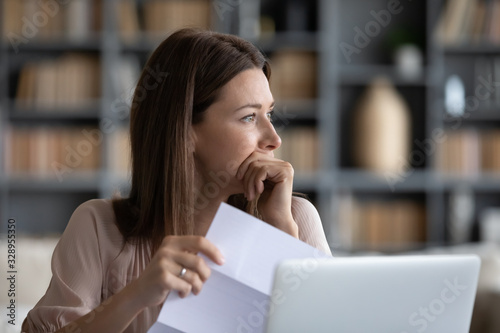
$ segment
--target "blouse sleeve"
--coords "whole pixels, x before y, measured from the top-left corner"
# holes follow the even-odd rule
[[[95,214],[90,204],[84,203],[76,209],[54,251],[51,264],[52,278],[46,293],[29,313],[22,326],[22,332],[53,332],[86,314],[98,306],[101,302],[102,269]]]
[[[331,255],[331,251],[327,241],[319,214],[313,204],[304,198],[294,196],[292,203],[292,214],[299,228],[299,238],[303,241],[327,254]]]

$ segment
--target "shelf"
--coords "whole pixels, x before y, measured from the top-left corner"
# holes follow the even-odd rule
[[[157,47],[162,40],[166,38],[166,35],[162,36],[162,38],[153,37],[147,34],[142,33],[135,41],[131,42],[120,41],[120,47],[123,51],[127,52],[131,52],[150,53]]]
[[[131,176],[126,176],[125,174],[108,170],[108,171],[103,172],[103,176],[109,184],[110,184],[114,187],[130,187],[131,185]]]
[[[328,172],[323,172],[319,171],[315,172],[306,172],[296,171],[294,177],[294,191],[302,191],[306,192],[317,191],[320,189],[331,189],[334,185],[334,179],[332,173]]]
[[[8,182],[7,178],[3,175],[1,169],[0,172],[0,195],[6,188],[7,190]]]
[[[446,46],[442,48],[442,52],[446,55],[469,55],[473,56],[484,55],[493,55],[498,56],[500,53],[500,45],[497,45],[489,43],[479,43],[475,44],[466,44],[451,46]]]
[[[77,121],[81,120],[86,121],[98,121],[100,112],[99,101],[86,103],[86,105],[76,107],[64,108],[63,107],[57,108],[24,108],[16,107],[14,101],[11,101],[10,106],[9,119],[12,121],[42,121],[46,120],[49,121],[53,120],[56,121]]]
[[[367,85],[372,82],[373,79],[380,76],[384,76],[389,78],[393,84],[403,86],[426,86],[426,81],[425,74],[426,69],[422,67],[422,74],[415,78],[410,79],[402,76],[398,72],[394,66],[386,65],[352,65],[348,66],[343,66],[338,68],[340,77],[340,83],[343,85]]]
[[[487,174],[458,176],[446,175],[435,173],[432,178],[434,180],[440,183],[445,190],[451,190],[462,187],[470,188],[475,191],[500,193],[500,174]]]
[[[468,113],[467,115],[468,116],[456,118],[466,122],[473,121],[500,121],[500,105],[496,107],[490,107],[482,108],[479,110]]]
[[[420,192],[442,190],[449,190],[464,186],[478,191],[495,192],[500,192],[500,174],[460,175],[453,176],[431,171],[413,169],[415,170],[407,175],[403,175],[392,178],[392,184],[387,180],[385,176],[361,170],[342,170],[337,173],[336,184],[339,188],[358,191],[364,191],[393,192]]]
[[[317,2],[317,17],[313,18],[319,31],[279,32],[251,41],[269,57],[281,50],[302,50],[315,53],[317,59],[316,98],[300,100],[280,99],[276,95],[275,127],[284,133],[289,125],[290,131],[314,128],[321,140],[322,171],[304,172],[295,169],[294,190],[314,195],[323,222],[336,223],[335,208],[331,200],[350,191],[362,198],[382,197],[395,198],[416,197],[418,202],[426,206],[429,239],[445,242],[444,231],[449,210],[443,198],[458,187],[464,186],[483,194],[483,202],[500,195],[500,175],[485,175],[453,177],[441,174],[430,166],[437,156],[427,156],[426,167],[412,170],[407,174],[386,176],[344,166],[354,165],[350,162],[350,112],[364,89],[376,77],[383,75],[389,78],[411,107],[413,138],[423,142],[434,129],[447,129],[459,121],[463,127],[474,127],[480,130],[500,127],[500,107],[483,104],[466,118],[450,118],[449,124],[443,119],[444,111],[443,92],[446,70],[464,72],[464,77],[472,77],[473,66],[465,67],[463,63],[473,64],[475,57],[500,57],[500,46],[484,42],[474,45],[468,44],[442,47],[431,42],[432,28],[438,18],[437,11],[442,3],[437,5],[430,0],[418,3],[414,10],[404,11],[392,17],[391,24],[380,29],[381,34],[370,39],[348,66],[338,46],[344,41],[353,44],[357,27],[364,28],[368,22],[375,22],[371,11],[379,11],[386,5],[381,1],[373,3],[362,0],[322,0]],[[114,125],[127,125],[128,119],[119,121],[121,115],[113,107],[119,96],[117,81],[109,77],[113,72],[113,64],[122,57],[144,64],[147,57],[169,34],[139,31],[134,40],[122,38],[114,22],[106,20],[101,31],[80,42],[34,39],[19,46],[19,55],[7,39],[0,42],[0,76],[6,84],[0,92],[2,129],[12,127],[89,125],[104,130],[103,120],[109,120]],[[18,108],[13,98],[22,68],[27,62],[58,57],[60,53],[74,52],[91,53],[92,58],[99,58],[102,71],[99,75],[101,93],[90,95],[99,98],[85,106],[55,110],[47,108]],[[19,200],[19,211],[36,216],[36,212],[24,208],[26,196],[43,206],[47,196],[77,201],[85,197],[109,197],[116,188],[125,191],[130,187],[130,179],[109,169],[112,164],[103,159],[99,170],[93,173],[81,174],[76,171],[67,174],[63,181],[28,175],[9,176],[0,172],[0,184],[4,207],[12,196]],[[403,24],[410,24],[425,32],[424,63],[421,74],[413,78],[405,78],[390,61],[390,52],[384,41]],[[239,9],[227,13],[225,22],[217,22],[224,33],[234,33],[239,30],[238,21],[243,12]],[[101,154],[109,152],[115,139],[115,135],[104,135]],[[103,18],[116,14],[112,3],[102,7]],[[277,6],[271,12],[285,19],[287,11]],[[408,245],[418,248],[424,248],[435,244],[424,243]],[[141,9],[147,0],[135,0]],[[55,210],[65,205],[58,201]],[[470,96],[474,87],[467,86]],[[399,252],[389,246],[385,250]],[[0,145],[5,142],[0,134]],[[259,16],[248,19],[260,20]]]
[[[294,177],[294,182],[293,186],[295,191],[302,192],[315,192],[317,188],[322,186],[326,188],[332,187],[333,183],[333,179],[330,173],[312,172],[306,172],[296,171]],[[112,187],[117,188],[130,188],[130,179],[123,175],[118,175],[111,172],[106,172],[104,177],[105,177],[109,184],[110,183]]]
[[[70,193],[77,192],[98,192],[100,188],[101,178],[98,172],[89,172],[85,173],[81,172],[77,173],[75,171],[74,174],[66,174],[61,182],[56,178],[41,177],[30,175],[11,175],[5,182],[9,191],[49,192],[66,192]]]
[[[318,37],[316,32],[279,32],[269,37],[263,37],[257,40],[251,41],[256,45],[265,53],[283,49],[299,49],[309,51],[318,51]]]
[[[318,101],[314,99],[310,100],[292,100],[289,99],[285,100],[276,100],[275,114],[274,116],[276,120],[287,125],[288,123],[303,120],[317,120],[317,115]]]
[[[36,40],[28,40],[27,43],[19,45],[17,50],[7,41],[2,41],[2,47],[10,52],[16,54],[19,52],[56,52],[79,51],[100,52],[101,48],[101,37],[97,35],[81,41],[76,41],[68,39],[58,39],[43,41],[38,39]]]
[[[382,244],[375,249],[371,249],[367,246],[354,246],[350,247],[346,246],[341,246],[334,248],[335,252],[339,251],[350,255],[363,256],[368,256],[379,255],[382,253],[387,255],[396,254],[400,254],[404,252],[409,252],[420,251],[424,250],[430,246],[442,246],[442,243],[438,244],[432,244],[425,242],[420,243],[406,243],[402,245],[394,244]]]
[[[391,192],[397,193],[400,192],[422,192],[426,191],[428,187],[427,180],[427,173],[423,170],[415,170],[405,175],[384,175],[362,170],[350,169],[343,169],[337,173],[335,178],[336,186],[343,190],[372,191],[378,191],[386,193]]]

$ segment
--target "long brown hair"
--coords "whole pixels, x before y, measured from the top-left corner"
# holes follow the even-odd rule
[[[194,178],[195,172],[191,134],[191,125],[203,121],[203,112],[217,100],[220,89],[240,72],[253,68],[261,68],[268,79],[270,78],[270,67],[264,56],[254,45],[236,36],[195,29],[182,29],[172,34],[158,46],[147,62],[138,82],[132,102],[130,122],[130,133],[132,164],[132,183],[129,197],[113,199],[113,205],[117,225],[126,242],[136,241],[149,243],[154,253],[166,235],[185,235],[194,233],[193,213],[195,208],[194,187]],[[239,198],[232,198],[233,202],[241,206],[248,206]]]

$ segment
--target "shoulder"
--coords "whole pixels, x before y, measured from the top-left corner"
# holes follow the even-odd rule
[[[321,222],[320,216],[316,208],[310,201],[305,198],[297,196],[292,196],[292,214],[294,218],[297,223],[314,220]]]
[[[87,227],[92,224],[97,228],[111,224],[115,224],[115,215],[113,209],[111,200],[107,199],[93,199],[85,202],[81,204],[76,208],[71,217],[70,222],[68,226],[72,224],[76,224]]]
[[[303,241],[327,254],[332,255],[323,229],[323,225],[319,214],[314,205],[308,200],[302,197],[294,196],[292,200],[292,215],[299,228],[299,238]]]
[[[93,199],[85,202],[79,205],[75,210],[73,214],[72,218],[76,216],[77,217],[82,216],[91,217],[97,219],[107,219],[114,218],[114,214],[112,205],[111,200],[107,199]]]
[[[122,244],[122,238],[120,233],[116,226],[114,213],[111,200],[107,199],[92,199],[81,204],[75,209],[65,230],[61,239],[62,242],[75,242],[88,243],[97,242],[100,248],[119,248]]]

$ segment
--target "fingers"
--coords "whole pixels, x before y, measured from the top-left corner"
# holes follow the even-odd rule
[[[162,267],[163,275],[161,279],[163,280],[167,289],[178,291],[180,297],[185,297],[191,292],[196,295],[201,291],[204,282],[209,278],[211,271],[209,267],[203,258],[197,255],[197,253],[202,253],[215,262],[222,265],[224,258],[218,249],[209,241],[203,237],[199,236],[166,236],[160,248],[155,255],[159,257],[160,265]],[[187,270],[183,276],[179,275],[184,267]]]
[[[248,200],[252,200],[262,193],[264,190],[264,182],[268,176],[268,166],[263,166],[261,167],[254,167],[249,168],[244,177],[244,182]]]
[[[172,272],[168,271],[163,271],[165,272],[161,279],[165,284],[165,287],[170,290],[176,290],[181,298],[186,297],[192,291],[198,293],[201,291],[202,284],[198,283],[194,287],[192,282],[194,282],[194,278],[191,278],[191,280],[186,279],[187,271],[185,276],[182,278]]]
[[[253,162],[257,162],[261,160],[266,158],[266,157],[270,159],[271,158],[266,155],[256,153],[252,153],[243,161],[239,167],[236,175],[237,179],[242,180],[243,180],[244,176],[247,172],[248,169]]]
[[[178,252],[174,254],[173,260],[181,266],[178,272],[180,272],[182,268],[185,268],[192,272],[196,272],[196,273],[200,278],[203,282],[207,280],[210,275],[210,269],[203,259],[199,256],[191,253],[185,252]]]
[[[289,163],[281,160],[279,160],[264,154],[254,152],[239,166],[236,177],[243,182],[245,195],[248,200],[252,200],[265,191],[265,182],[274,186],[276,183],[285,182],[293,183],[293,169]]]
[[[184,295],[190,294],[189,293],[189,291],[193,291],[193,294],[198,295],[200,292],[202,288],[203,284],[203,282],[199,275],[188,269],[187,270],[184,276],[178,278],[185,281],[189,284],[190,288],[191,289]]]
[[[186,251],[192,253],[202,253],[214,262],[222,266],[225,260],[222,254],[214,244],[209,241],[205,238],[200,236],[167,236],[164,240],[162,246],[164,246],[176,248],[181,251]]]

